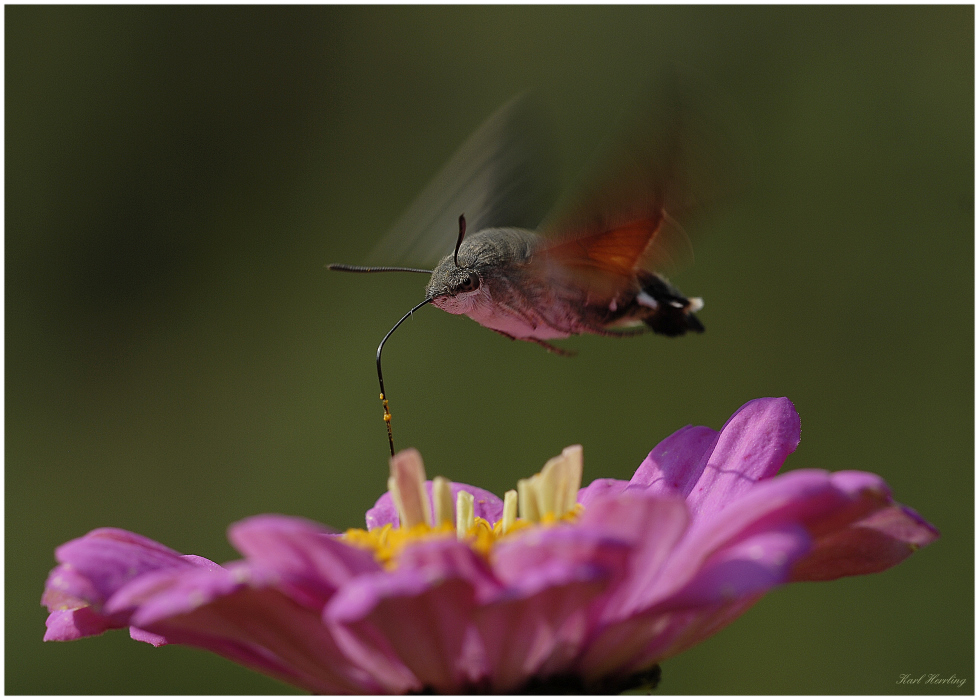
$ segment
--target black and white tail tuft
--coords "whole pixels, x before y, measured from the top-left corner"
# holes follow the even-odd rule
[[[643,273],[639,278],[642,288],[638,300],[640,304],[654,309],[653,313],[643,320],[656,333],[671,337],[679,336],[689,332],[702,332],[706,329],[694,314],[704,306],[701,298],[687,298],[667,281],[659,275],[652,273]]]

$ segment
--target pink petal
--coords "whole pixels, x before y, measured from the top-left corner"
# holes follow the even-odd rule
[[[243,520],[230,526],[228,536],[232,544],[255,565],[277,572],[281,579],[279,586],[300,603],[319,610],[340,586],[352,578],[363,573],[380,571],[381,567],[369,551],[351,546],[332,536],[327,528],[317,523],[300,518],[274,515],[260,515]]]
[[[639,653],[635,655],[627,666],[632,671],[637,671],[673,657],[682,652],[698,644],[721,630],[742,615],[764,596],[764,592],[751,597],[740,598],[724,604],[671,613],[665,617],[666,622],[659,635],[655,636]]]
[[[640,490],[629,490],[615,498],[605,498],[594,501],[583,513],[579,521],[581,529],[594,529],[629,546],[629,578],[618,586],[608,602],[602,618],[621,617],[645,602],[647,594],[660,576],[663,566],[687,530],[689,518],[685,502],[676,497],[656,496]]]
[[[243,666],[300,688],[304,688],[313,692],[321,685],[315,678],[309,678],[282,663],[275,654],[258,645],[228,639],[188,629],[177,627],[168,630],[165,622],[159,627],[165,630],[169,636],[152,633],[136,628],[130,628],[131,638],[157,646],[168,644],[181,644],[202,649],[219,655]]]
[[[509,595],[529,596],[547,587],[575,581],[592,580],[617,581],[626,575],[632,550],[630,544],[596,528],[584,526],[559,526],[548,528],[535,528],[499,542],[492,553],[493,572],[507,588]]]
[[[205,648],[255,669],[316,693],[380,692],[383,687],[371,681],[368,674],[350,663],[339,649],[320,619],[320,612],[303,607],[274,587],[278,579],[277,573],[242,562],[215,569],[199,567],[189,570],[164,570],[148,573],[121,589],[106,605],[107,612],[133,609],[131,636],[152,643],[181,643]]]
[[[161,635],[152,633],[136,627],[130,627],[130,637],[134,640],[150,644],[155,647],[158,647],[173,643],[173,641],[167,639]]]
[[[346,657],[354,664],[362,668],[370,669],[371,677],[389,693],[396,694],[422,691],[422,684],[398,656],[395,650],[379,630],[362,620],[338,621],[330,618],[329,605],[324,612],[324,621],[333,638]]]
[[[810,538],[802,526],[788,526],[778,531],[767,531],[741,539],[710,557],[684,586],[670,597],[642,610],[620,615],[612,621],[606,616],[606,623],[589,645],[579,667],[586,677],[592,679],[618,672],[624,675],[639,671],[700,641],[732,621],[772,587],[788,581],[791,565],[809,549]]]
[[[519,690],[533,676],[546,676],[572,671],[572,662],[581,652],[590,630],[588,611],[606,588],[606,582],[601,580],[564,580],[541,588],[530,596],[504,600],[479,608],[474,615],[486,658],[489,688],[497,694]]]
[[[99,635],[108,629],[117,628],[125,626],[124,621],[113,624],[112,619],[94,612],[88,606],[73,610],[56,610],[50,613],[46,621],[46,630],[43,641],[73,641],[85,637]]]
[[[357,663],[372,670],[394,693],[428,688],[443,692],[458,691],[487,673],[484,659],[469,621],[478,599],[491,599],[502,588],[482,558],[469,547],[451,536],[422,541],[404,550],[394,571],[363,575],[345,585],[326,606],[324,618],[344,652]]]
[[[758,484],[751,492],[729,506],[730,514],[724,512],[723,521],[733,528],[739,523],[756,522],[755,527],[778,527],[781,522],[797,522],[803,524],[813,536],[818,536],[821,532],[864,517],[888,504],[890,497],[886,484],[880,477],[867,473],[850,473],[861,478],[849,481],[852,488],[841,488],[839,479],[833,474],[820,470],[796,470]],[[714,527],[713,523],[707,523],[706,528]]]
[[[604,628],[590,643],[586,652],[576,664],[576,671],[590,682],[612,675],[625,676],[648,669],[654,664],[670,658],[714,634],[750,608],[762,595],[723,604],[698,608],[661,612],[653,610],[636,615]]]
[[[130,623],[143,629],[162,619],[191,612],[200,607],[249,586],[264,587],[277,582],[277,577],[272,573],[260,569],[254,570],[246,564],[240,562],[216,569],[197,568],[190,570],[161,570],[145,574],[122,588],[106,603],[105,610],[111,614],[131,610]]]
[[[186,562],[191,564],[197,567],[215,571],[224,567],[206,558],[198,555],[182,555],[181,559]]]
[[[792,580],[797,581],[831,580],[839,577],[874,573],[885,570],[902,561],[919,548],[932,542],[940,536],[937,530],[910,508],[896,504],[880,510],[856,522],[824,534],[817,539],[811,552],[793,568]]]
[[[218,598],[186,614],[160,619],[145,627],[171,643],[179,643],[206,649],[249,667],[315,693],[326,694],[368,693],[374,694],[391,690],[378,684],[369,673],[352,664],[339,649],[317,613],[301,606],[275,589],[242,588],[226,596]]]
[[[72,610],[89,606],[91,602],[102,602],[102,597],[88,577],[75,570],[71,565],[62,564],[52,569],[46,581],[41,603],[47,607],[49,611]]]
[[[593,480],[587,487],[579,489],[577,502],[588,508],[593,501],[602,498],[611,498],[625,491],[631,484],[627,481],[609,478],[601,478]]]
[[[719,436],[718,432],[703,426],[686,426],[660,442],[640,465],[629,483],[649,489],[651,493],[679,493],[685,497],[689,494],[700,478]]]
[[[757,481],[775,476],[785,459],[798,445],[801,433],[800,417],[788,398],[755,399],[747,403],[730,418],[722,429],[715,446],[702,473],[689,493],[687,501],[694,516],[701,519],[713,516],[754,486]]]
[[[429,541],[408,549],[394,572],[361,577],[342,589],[327,607],[326,617],[336,627],[340,646],[363,666],[372,665],[378,660],[400,659],[417,681],[416,690],[426,688],[439,692],[463,692],[474,689],[511,690],[520,686],[532,675],[564,671],[579,653],[588,631],[588,605],[598,598],[616,572],[623,569],[626,547],[605,537],[604,546],[595,538],[590,545],[582,544],[582,533],[572,528],[554,528],[502,543],[500,552],[494,552],[494,572],[514,578],[512,587],[502,588],[469,547],[449,541]]]
[[[124,530],[103,527],[57,547],[55,558],[65,566],[56,569],[52,576],[57,572],[65,574],[67,569],[72,572],[70,577],[64,575],[61,580],[67,587],[58,589],[58,595],[74,596],[99,609],[102,603],[127,582],[148,571],[164,568],[192,568],[196,563],[185,559],[178,553],[154,541]]]
[[[502,585],[483,557],[479,556],[466,544],[459,541],[454,535],[419,542],[404,548],[397,559],[397,567],[418,572],[430,580],[436,580],[458,577],[468,580],[473,587],[477,599],[483,600],[495,597],[501,589]]]
[[[838,511],[849,503],[848,498],[831,485],[828,473],[815,470],[797,470],[759,484],[746,495],[730,505],[713,519],[696,521],[673,551],[663,568],[663,574],[635,596],[633,606],[635,610],[648,609],[670,596],[687,584],[698,574],[712,556],[751,536],[779,530],[805,522],[808,518]]]
[[[660,610],[699,608],[724,604],[759,595],[780,584],[787,582],[792,565],[808,552],[812,541],[802,525],[789,525],[777,530],[770,530],[746,537],[714,554],[704,564],[695,577],[669,598],[654,606]]]
[[[884,482],[874,475],[852,472],[839,477],[817,470],[797,470],[759,483],[745,495],[735,501],[712,519],[696,522],[689,534],[675,550],[665,570],[666,574],[647,590],[643,605],[654,606],[658,598],[665,598],[689,583],[715,554],[736,545],[747,538],[797,525],[803,527],[815,542],[819,542],[826,534],[851,525],[890,505],[889,493]]]
[[[644,659],[643,665],[638,665],[645,649],[654,645],[661,648],[672,642],[693,623],[700,612],[681,611],[669,613],[647,612],[624,618],[614,623],[604,625],[590,641],[585,652],[576,664],[576,671],[589,681],[617,674],[624,676],[633,671],[641,670],[655,663],[657,659]]]
[[[615,587],[628,573],[634,546],[618,537],[611,526],[605,531],[584,522],[574,526],[544,528],[522,533],[498,544],[493,553],[493,567],[500,579],[508,584],[495,601],[477,609],[476,618],[490,669],[489,684],[494,693],[518,690],[533,676],[544,677],[574,671],[572,662],[581,652],[590,632],[595,614],[604,600],[603,593]]]
[[[389,573],[362,576],[335,596],[327,606],[326,613],[329,622],[343,628],[348,634],[336,636],[343,649],[353,660],[371,668],[379,661],[400,660],[417,681],[412,689],[428,688],[440,693],[457,692],[485,671],[484,664],[466,654],[467,624],[475,607],[475,593],[471,583],[462,578],[447,578],[430,581],[416,571],[397,570]]]
[[[135,580],[149,572],[161,570],[184,570],[217,565],[201,557],[184,556],[156,542],[127,531],[103,527],[65,544],[56,550],[56,555],[61,564],[52,570],[46,582],[42,602],[52,613],[47,622],[46,640],[69,640],[101,633],[106,630],[129,626],[128,611],[103,611],[105,601],[129,581]]]

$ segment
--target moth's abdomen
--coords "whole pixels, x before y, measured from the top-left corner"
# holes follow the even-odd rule
[[[704,327],[694,313],[704,306],[701,298],[687,298],[663,278],[653,273],[643,272],[637,277],[642,289],[636,299],[636,303],[650,310],[643,316],[643,322],[656,333],[671,337],[683,335],[688,332],[704,332]]]

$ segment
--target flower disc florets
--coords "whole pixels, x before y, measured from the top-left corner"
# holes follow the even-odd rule
[[[527,528],[573,521],[584,508],[577,502],[583,468],[582,447],[577,445],[566,448],[559,456],[548,461],[540,472],[529,478],[520,480],[517,489],[506,492],[499,517],[494,517],[498,511],[484,507],[488,499],[479,500],[480,515],[476,515],[477,501],[473,492],[482,490],[455,484],[440,476],[427,483],[423,462],[418,450],[410,449],[400,452],[391,459],[388,491],[368,514],[369,529],[348,529],[342,538],[353,545],[371,550],[377,559],[389,569],[396,567],[397,555],[407,546],[422,541],[453,536],[484,556],[488,556],[497,541]],[[390,505],[386,500],[394,505],[395,517],[391,519]]]

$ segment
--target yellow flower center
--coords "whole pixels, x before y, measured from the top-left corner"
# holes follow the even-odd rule
[[[584,508],[576,502],[582,474],[582,451],[580,446],[572,446],[547,462],[541,472],[518,482],[518,489],[506,492],[502,516],[494,524],[474,515],[474,497],[464,490],[458,492],[455,504],[452,503],[450,482],[442,477],[433,478],[431,505],[425,485],[425,473],[420,454],[414,449],[404,450],[391,458],[391,475],[388,480],[388,486],[399,517],[399,525],[388,524],[369,530],[350,528],[342,536],[349,544],[371,550],[379,562],[389,569],[396,568],[399,553],[408,545],[430,539],[453,537],[465,542],[476,552],[488,558],[496,541],[528,528],[574,521]]]

